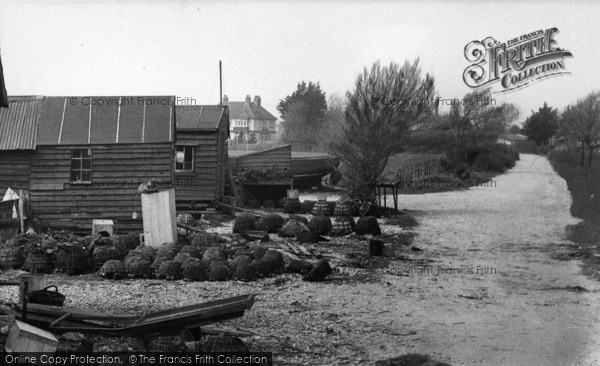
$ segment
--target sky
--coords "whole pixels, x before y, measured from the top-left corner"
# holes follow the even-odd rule
[[[246,95],[260,95],[264,107],[279,118],[276,108],[279,101],[293,92],[300,81],[319,82],[326,95],[343,95],[352,88],[358,74],[378,60],[382,63],[412,61],[419,57],[423,71],[434,75],[440,98],[458,98],[474,90],[463,82],[463,71],[471,64],[464,57],[465,46],[472,41],[492,37],[501,42],[541,29],[556,27],[559,31],[554,37],[558,45],[574,55],[564,60],[567,74],[538,80],[518,90],[493,95],[497,103],[512,102],[519,108],[521,121],[545,102],[560,109],[600,87],[600,74],[597,69],[600,39],[600,4],[589,2],[482,2],[460,1],[421,2],[247,1],[172,1],[122,1],[0,1],[0,54],[9,95],[58,95],[79,96],[174,95],[195,104],[217,104],[219,100],[219,61],[223,62],[223,92],[232,101],[244,100]],[[501,91],[497,82],[492,90]]]

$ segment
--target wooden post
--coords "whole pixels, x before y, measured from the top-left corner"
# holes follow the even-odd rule
[[[19,213],[20,223],[21,233],[24,234],[25,232],[24,212],[24,204],[23,191],[21,188],[19,191],[19,205],[18,203],[19,209]]]

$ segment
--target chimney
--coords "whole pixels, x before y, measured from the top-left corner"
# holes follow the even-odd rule
[[[251,99],[250,95],[247,95],[245,101],[247,102],[245,103],[250,103],[251,101]]]
[[[223,102],[223,103],[227,103],[228,101],[228,97],[227,95],[223,95],[223,100],[222,98]]]
[[[261,97],[258,95],[257,94],[254,98],[254,103],[258,105],[260,108],[261,104]]]

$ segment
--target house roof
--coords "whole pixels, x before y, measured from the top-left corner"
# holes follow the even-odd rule
[[[0,150],[33,150],[39,145],[74,145],[172,142],[174,137],[174,110],[174,96],[132,97],[112,97],[9,97],[9,108],[0,111]]]
[[[35,149],[37,137],[37,129],[41,102],[44,97],[33,96],[29,97],[9,97],[9,108],[0,108],[0,151],[5,150],[31,150]]]
[[[227,114],[227,107],[220,105],[195,105],[191,106],[176,106],[176,112],[177,130],[200,130],[213,131],[219,128],[223,116]]]
[[[278,119],[274,116],[263,107],[253,102],[222,102],[229,107],[230,118],[235,119],[260,119],[274,120]]]

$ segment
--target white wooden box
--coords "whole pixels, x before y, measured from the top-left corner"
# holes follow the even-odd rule
[[[54,353],[58,346],[58,340],[54,335],[48,332],[15,319],[15,323],[11,329],[6,342],[5,348],[8,353],[25,352],[43,352]]]
[[[142,203],[142,213],[144,233],[144,241],[146,245],[156,248],[162,244],[168,242],[177,242],[177,236],[176,213],[175,197],[175,193],[174,189],[170,189],[154,193],[141,193]]]

